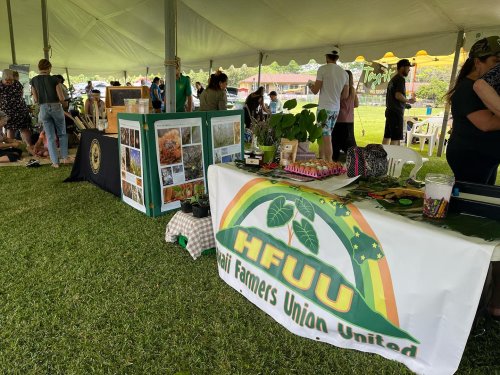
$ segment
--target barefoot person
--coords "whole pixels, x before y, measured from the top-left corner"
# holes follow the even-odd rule
[[[39,120],[43,123],[43,126],[48,142],[49,153],[53,168],[59,168],[59,159],[56,141],[56,133],[59,138],[61,155],[63,164],[67,164],[73,162],[72,158],[68,157],[68,137],[66,132],[66,128],[63,108],[61,103],[65,100],[61,86],[57,77],[50,75],[52,66],[49,60],[45,59],[40,59],[38,66],[40,74],[32,79],[32,93],[34,102],[40,104]]]

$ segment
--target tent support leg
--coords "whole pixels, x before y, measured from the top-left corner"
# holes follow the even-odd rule
[[[43,41],[44,45],[43,49],[44,53],[44,58],[48,60],[49,58],[49,53],[50,47],[48,41],[49,38],[48,33],[48,25],[47,4],[47,0],[41,0],[42,19]]]
[[[263,52],[259,52],[259,58],[258,75],[257,88],[260,87],[261,75],[261,71],[263,59]]]
[[[454,83],[457,72],[458,63],[460,56],[461,49],[464,43],[464,31],[463,29],[458,32],[456,45],[453,64],[450,80],[449,88],[450,90]],[[447,127],[450,110],[450,106],[449,103],[445,103],[445,109],[443,118],[443,122],[438,146],[437,156],[441,157],[443,152],[444,142],[447,130]]]
[[[127,71],[125,70],[123,72],[124,74],[125,86],[127,82]]]
[[[166,98],[165,103],[165,111],[168,113],[175,112],[176,106],[176,65],[175,61],[177,56],[177,7],[177,0],[164,0],[164,15],[165,37],[165,86],[165,94]]]
[[[12,60],[12,64],[15,65],[17,64],[16,57],[15,42],[14,38],[13,25],[11,9],[11,5],[10,0],[6,0],[8,19],[9,26],[10,40],[11,48]]]
[[[66,77],[67,75],[68,87],[72,86],[71,85],[70,78],[68,69],[69,68],[65,67]],[[70,90],[70,99],[72,99],[72,93]]]

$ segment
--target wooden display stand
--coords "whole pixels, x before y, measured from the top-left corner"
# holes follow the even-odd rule
[[[110,86],[106,88],[106,111],[108,122],[108,128],[104,131],[107,133],[117,133],[118,129],[117,114],[125,111],[124,99],[149,99],[150,95],[148,87],[144,86],[134,87],[136,86]],[[149,113],[152,110],[151,101],[150,102]]]

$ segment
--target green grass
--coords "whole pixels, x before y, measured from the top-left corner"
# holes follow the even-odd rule
[[[174,374],[178,372],[200,374],[410,374],[405,366],[376,355],[338,348],[299,337],[289,332],[218,278],[215,255],[204,256],[195,261],[180,246],[164,243],[165,226],[172,215],[152,219],[129,207],[113,196],[88,183],[61,183],[70,173],[69,166],[56,169],[45,166],[35,169],[16,167],[0,168],[0,193],[2,205],[0,218],[0,374]],[[484,336],[469,339],[458,373],[499,373],[500,325],[493,325]]]

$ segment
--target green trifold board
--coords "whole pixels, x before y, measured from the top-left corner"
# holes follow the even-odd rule
[[[184,199],[196,194],[207,192],[207,169],[210,164],[229,162],[242,157],[244,144],[244,123],[242,110],[181,113],[142,114],[118,113],[120,166],[121,174],[122,200],[126,203],[146,214],[155,217],[180,207],[180,200]]]

